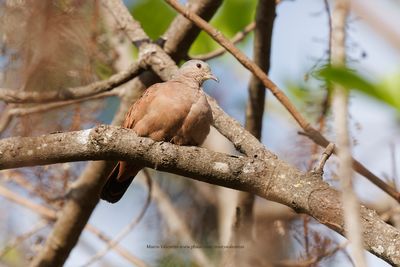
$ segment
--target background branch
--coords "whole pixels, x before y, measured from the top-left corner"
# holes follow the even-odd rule
[[[25,107],[21,106],[17,107],[7,107],[3,113],[0,119],[0,133],[4,131],[14,117],[19,117],[37,113],[44,112],[55,109],[92,100],[109,97],[112,96],[116,96],[121,94],[120,87],[109,92],[105,92],[95,95],[78,99],[62,101],[51,103],[42,104],[38,104],[34,106]]]
[[[220,56],[226,53],[228,51],[222,47],[215,50],[205,54],[196,55],[188,57],[187,59],[196,59],[206,61]],[[234,37],[230,41],[234,44],[236,44],[240,42],[246,38],[248,34],[252,32],[256,27],[256,22],[251,22],[250,24],[246,26],[243,30],[236,33]]]
[[[256,11],[255,19],[256,27],[254,32],[253,53],[253,61],[267,74],[270,67],[270,60],[272,33],[275,16],[275,0],[259,0]],[[265,103],[266,91],[261,81],[252,74],[248,88],[248,98],[246,110],[245,125],[246,130],[260,140],[262,135],[263,118]],[[235,219],[237,226],[231,229],[234,229],[233,236],[237,243],[245,244],[252,240],[254,216],[253,212],[255,199],[255,195],[245,192],[239,192],[237,206],[240,216]],[[235,257],[240,262],[247,262],[243,257]]]
[[[192,236],[190,229],[185,221],[179,212],[177,208],[175,208],[171,200],[168,195],[164,192],[156,180],[152,180],[152,196],[153,200],[157,203],[158,210],[162,215],[172,233],[178,235],[180,239],[184,243],[193,245],[199,248],[191,249],[190,252],[193,256],[195,262],[200,266],[209,266],[211,267],[215,265],[210,261],[201,247],[195,240]],[[147,179],[151,179],[148,169],[143,169],[144,173]]]
[[[127,225],[117,234],[115,238],[106,243],[106,245],[103,249],[99,251],[85,263],[80,266],[85,267],[90,266],[90,265],[99,260],[108,252],[116,246],[122,241],[122,239],[126,237],[144,217],[145,213],[148,209],[151,202],[152,190],[152,182],[150,177],[146,177],[146,185],[147,183],[148,192],[147,197],[143,206],[141,210],[138,215],[134,217],[132,221]]]
[[[351,164],[352,163],[350,136],[348,126],[349,111],[348,110],[348,94],[345,89],[338,85],[334,85],[334,112],[336,136],[339,146],[338,151],[339,167],[338,174],[340,178],[340,182],[342,193],[342,202],[344,213],[344,218],[346,230],[346,235],[350,241],[351,251],[355,267],[363,267],[367,266],[364,255],[362,235],[362,230],[360,219],[359,201],[353,190],[353,172]],[[332,20],[332,64],[336,66],[341,66],[345,65],[346,55],[346,22],[349,15],[350,2],[347,0],[336,0]]]
[[[17,194],[5,187],[0,185],[0,195],[8,200],[28,209],[37,214],[47,221],[52,222],[56,221],[58,215],[54,209],[41,205],[34,203],[30,200],[23,197]],[[128,261],[138,266],[146,266],[146,264],[141,260],[119,245],[118,244],[112,248],[113,250]],[[111,239],[98,229],[92,225],[88,224],[85,229],[92,233],[105,243],[111,242]]]
[[[0,99],[8,103],[40,103],[76,99],[89,97],[103,92],[111,90],[121,85],[139,75],[144,69],[138,62],[132,64],[128,69],[119,73],[113,75],[107,79],[102,81],[98,81],[85,86],[74,87],[45,92],[40,92],[10,89],[0,88]]]

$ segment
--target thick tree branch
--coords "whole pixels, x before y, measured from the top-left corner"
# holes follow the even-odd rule
[[[100,126],[93,129],[75,132],[63,133],[37,137],[19,137],[0,140],[0,169],[13,168],[27,166],[86,160],[117,160],[136,161],[146,166],[186,176],[201,181],[253,193],[261,197],[287,205],[296,211],[307,213],[332,229],[343,235],[344,231],[343,215],[339,192],[332,188],[318,177],[310,173],[304,173],[290,165],[276,158],[271,158],[267,160],[233,156],[196,147],[183,147],[164,142],[156,142],[150,139],[137,137],[131,130],[108,126]],[[382,221],[374,211],[361,206],[361,221],[366,249],[388,262],[395,265],[400,265],[400,231]]]
[[[192,21],[200,28],[206,32],[238,60],[242,65],[253,73],[257,78],[261,80],[264,86],[269,89],[278,100],[284,106],[305,132],[305,135],[322,147],[326,147],[330,142],[305,119],[290,100],[278,86],[272,81],[269,78],[262,69],[253,62],[243,53],[230,42],[223,34],[208,23],[181,5],[175,0],[164,0],[180,13]],[[359,162],[356,159],[352,158],[353,162],[353,169],[365,177],[392,197],[398,201],[400,201],[400,193],[386,183],[381,179],[375,175]]]

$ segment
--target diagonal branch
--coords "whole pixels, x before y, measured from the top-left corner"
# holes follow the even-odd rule
[[[101,126],[88,130],[35,137],[19,137],[0,140],[0,169],[74,161],[91,160],[119,160],[139,162],[145,166],[181,175],[205,182],[248,192],[255,194],[263,198],[281,203],[290,207],[299,212],[307,213],[330,228],[343,235],[345,232],[340,193],[316,176],[310,173],[304,173],[292,166],[277,158],[261,159],[233,156],[196,147],[183,147],[164,142],[156,142],[147,138],[141,138],[134,134],[131,130],[108,126]],[[400,231],[385,223],[374,211],[361,206],[360,212],[363,231],[364,245],[367,250],[391,264],[400,265]],[[19,151],[23,152],[17,157],[15,153]],[[61,212],[60,216],[65,215]]]
[[[0,185],[0,195],[5,198],[34,212],[43,218],[51,222],[56,221],[57,217],[57,213],[54,209],[34,203],[30,200],[19,195],[12,191],[7,188]],[[114,251],[131,263],[137,266],[141,267],[145,267],[146,265],[143,261],[132,255],[129,251],[117,244],[117,245],[112,248]],[[101,240],[106,243],[110,243],[112,240],[97,228],[92,225],[86,225],[86,230],[90,232],[96,236]]]
[[[238,43],[245,39],[248,35],[250,33],[256,28],[256,23],[254,22],[249,23],[244,29],[235,34],[235,35],[231,40],[232,44],[236,44]],[[222,55],[226,53],[226,49],[222,48],[219,48],[215,50],[205,54],[194,55],[190,57],[187,58],[189,59],[196,59],[206,61],[213,59]]]
[[[221,32],[217,30],[208,23],[192,12],[181,5],[175,0],[164,0],[180,13],[195,23],[200,28],[206,32],[216,41],[233,55],[242,65],[253,73],[258,79],[262,81],[263,85],[271,91],[274,95],[288,111],[304,131],[306,136],[322,147],[326,147],[330,142],[305,119],[286,95],[280,89],[262,70],[262,69],[249,59],[224,36]],[[353,162],[353,168],[358,172],[399,202],[400,200],[400,193],[381,179],[375,175],[359,162],[356,159],[352,158]]]
[[[193,23],[182,15],[180,13],[173,21],[168,29],[160,39],[165,40],[165,44],[162,46],[164,50],[174,61],[178,62],[183,59],[185,59],[190,48],[193,43],[196,39],[200,32],[200,29]],[[197,14],[205,20],[210,20],[222,3],[222,0],[188,0],[187,3],[187,8],[191,10]]]
[[[11,240],[7,242],[5,246],[0,249],[0,259],[4,257],[4,256],[26,240],[30,238],[36,234],[41,230],[47,226],[48,224],[45,220],[41,220],[35,224],[30,230],[24,233],[17,236]]]
[[[197,249],[191,249],[190,252],[193,256],[194,261],[196,262],[198,266],[208,266],[210,267],[215,266],[208,258],[203,250],[200,244],[198,244],[192,236],[190,229],[186,222],[172,202],[168,195],[164,192],[160,186],[157,181],[153,181],[153,198],[157,205],[156,205],[159,212],[163,217],[167,224],[172,234],[176,234],[183,243],[193,245]],[[148,170],[144,168],[145,175],[149,176]]]
[[[115,238],[106,243],[106,245],[103,249],[99,251],[85,263],[80,267],[86,267],[91,265],[102,258],[105,255],[112,249],[118,245],[122,240],[124,238],[136,227],[143,218],[145,214],[145,213],[149,207],[151,202],[152,190],[152,182],[150,178],[151,177],[146,177],[147,181],[146,181],[148,189],[148,194],[145,202],[139,214],[133,218],[133,219],[130,223],[125,226],[125,228],[118,233]]]

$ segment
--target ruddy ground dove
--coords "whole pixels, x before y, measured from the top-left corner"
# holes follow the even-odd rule
[[[208,64],[199,60],[190,60],[181,66],[174,77],[170,80],[166,82],[155,84],[147,89],[142,97],[136,102],[133,105],[126,116],[123,127],[133,129],[138,136],[149,137],[156,141],[167,141],[179,145],[198,145],[202,144],[209,132],[211,123],[213,119],[211,109],[207,100],[206,96],[201,87],[204,81],[209,79],[218,80],[212,73]],[[119,201],[136,175],[144,166],[131,162],[119,161],[110,174],[106,183],[101,192],[101,198],[112,203]]]

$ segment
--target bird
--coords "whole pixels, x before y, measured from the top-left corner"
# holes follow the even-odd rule
[[[205,93],[202,88],[202,84],[207,80],[211,79],[219,82],[218,78],[213,74],[210,67],[207,63],[200,60],[189,60],[180,67],[172,78],[166,82],[154,84],[147,89],[140,99],[133,104],[127,114],[122,127],[131,129],[139,136],[144,137],[148,137],[156,141],[161,141],[170,142],[177,145],[192,146],[197,146],[202,144],[209,132],[213,119],[212,112]],[[133,162],[119,161],[109,175],[100,195],[101,199],[114,203],[118,202],[122,197],[137,174],[144,166]]]

